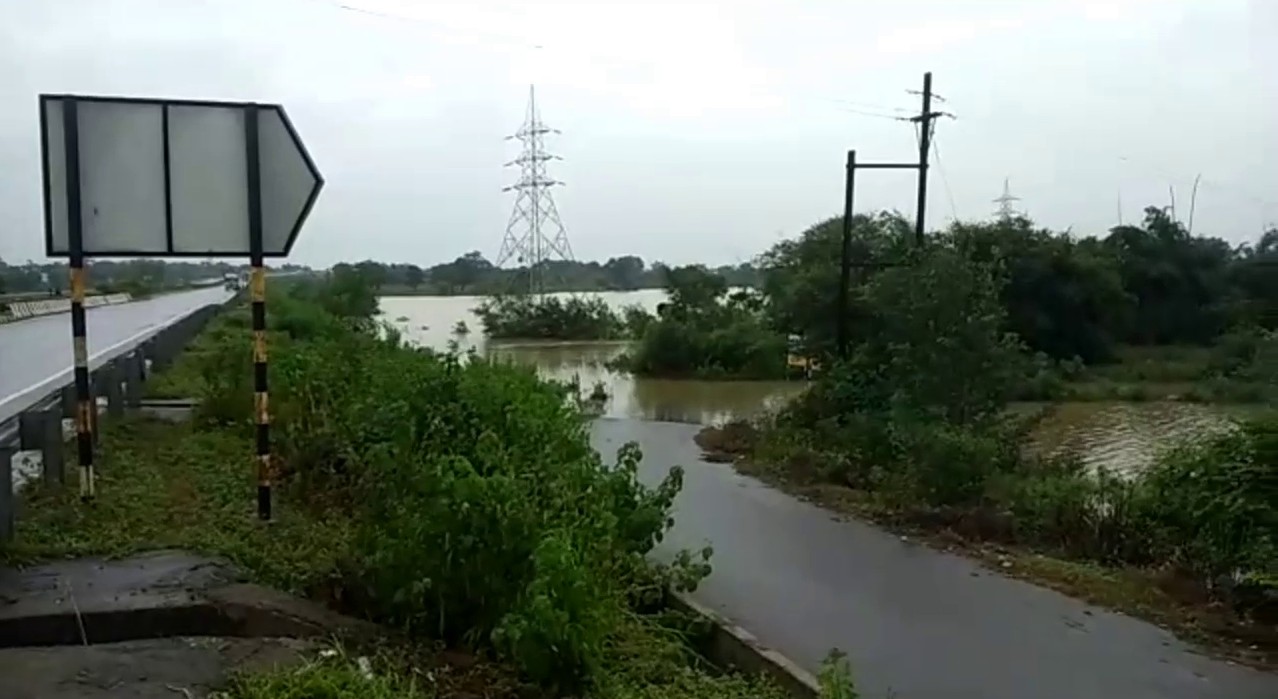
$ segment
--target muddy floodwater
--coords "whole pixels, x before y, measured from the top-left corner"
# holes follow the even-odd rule
[[[626,349],[622,342],[526,342],[486,341],[479,320],[471,312],[483,299],[469,296],[418,297],[382,297],[380,303],[383,318],[401,330],[407,339],[424,346],[444,349],[452,342],[463,351],[472,348],[485,355],[530,364],[546,377],[569,381],[576,379],[587,393],[596,383],[603,383],[609,397],[603,408],[604,417],[704,424],[753,415],[777,407],[804,388],[803,381],[742,382],[738,381],[682,381],[636,378],[606,369],[605,363]],[[1180,441],[1228,429],[1246,409],[1174,402],[1077,402],[1052,405],[1032,433],[1028,447],[1042,453],[1076,453],[1090,466],[1128,474],[1146,466],[1160,451]],[[604,292],[597,294],[615,308],[638,304],[652,311],[666,297],[663,291],[654,289],[629,292]],[[454,332],[460,320],[470,331],[462,336]]]

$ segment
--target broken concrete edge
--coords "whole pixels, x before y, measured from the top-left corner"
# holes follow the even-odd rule
[[[723,668],[754,675],[765,675],[777,684],[786,694],[795,699],[819,699],[821,685],[816,677],[782,654],[764,645],[752,634],[681,592],[673,592],[667,596],[667,604],[676,611],[702,618],[710,629],[701,651],[711,663]]]

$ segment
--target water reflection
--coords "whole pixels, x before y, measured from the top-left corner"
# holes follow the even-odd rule
[[[605,364],[625,350],[624,342],[485,342],[479,320],[470,312],[483,298],[459,297],[385,297],[380,300],[383,317],[400,329],[406,339],[424,346],[443,348],[454,340],[462,351],[474,349],[482,354],[535,366],[543,376],[563,381],[576,380],[586,393],[597,383],[603,384],[609,396],[602,412],[607,417],[707,424],[737,417],[747,417],[775,408],[804,388],[802,382],[743,382],[637,379],[608,370]],[[1046,454],[1079,453],[1087,465],[1127,473],[1145,468],[1162,450],[1182,440],[1193,439],[1228,428],[1246,409],[1171,402],[1129,403],[1084,402],[1054,405],[1032,434],[1027,448]],[[598,295],[616,309],[636,303],[652,311],[665,297],[660,289],[629,292],[603,292]],[[457,335],[452,331],[459,320],[470,328],[469,334]]]
[[[748,417],[774,407],[803,388],[802,382],[739,382],[638,379],[606,369],[606,364],[626,350],[625,342],[486,341],[480,323],[470,311],[482,302],[482,297],[457,296],[453,297],[382,297],[381,304],[382,317],[400,329],[407,341],[442,349],[454,340],[462,351],[473,349],[486,356],[533,365],[545,377],[563,381],[577,381],[587,393],[596,383],[602,383],[609,397],[604,405],[602,416],[705,424],[740,417]],[[637,304],[651,311],[666,298],[662,290],[642,290],[631,292],[603,292],[598,295],[616,309]],[[467,335],[455,335],[452,330],[460,319],[472,330]]]
[[[1118,473],[1129,474],[1147,467],[1162,452],[1178,443],[1211,435],[1229,429],[1250,410],[1244,406],[1228,406],[1165,402],[1124,403],[1118,402],[1080,402],[1054,405],[1032,433],[1028,447],[1040,454],[1078,454],[1086,465],[1094,469],[1102,467]]]

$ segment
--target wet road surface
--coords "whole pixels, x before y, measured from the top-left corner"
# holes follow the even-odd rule
[[[44,384],[64,374],[69,377],[72,363],[70,313],[62,313],[3,324],[0,324],[0,422],[12,416],[52,389]],[[165,295],[138,302],[86,309],[86,333],[92,366],[139,343],[145,336],[200,307],[229,299],[230,293],[219,287],[215,287]]]
[[[676,504],[675,529],[662,545],[665,551],[714,545],[713,572],[694,596],[814,673],[832,646],[848,652],[861,696],[879,698],[891,692],[904,699],[1278,699],[1278,677],[1198,655],[1165,631],[1141,621],[1093,607],[1050,590],[998,575],[963,557],[938,552],[857,521],[838,521],[832,514],[736,473],[729,465],[702,463],[693,440],[697,425],[604,419],[594,423],[591,440],[608,461],[625,441],[638,441],[644,453],[643,476],[655,483],[674,464],[685,466],[684,488]]]

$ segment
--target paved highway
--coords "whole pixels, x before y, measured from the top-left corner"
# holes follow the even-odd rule
[[[903,541],[898,537],[858,521],[841,521],[828,512],[735,473],[729,465],[703,463],[692,440],[698,426],[628,420],[598,420],[591,431],[594,445],[608,460],[625,441],[638,441],[644,453],[642,477],[652,483],[676,463],[685,466],[684,489],[676,503],[675,528],[663,544],[664,551],[713,545],[712,574],[693,595],[812,672],[832,646],[848,652],[862,697],[881,698],[892,692],[903,699],[1278,699],[1278,677],[1197,655],[1170,634],[1142,621],[1090,606],[1050,590],[998,575],[967,559]]]
[[[0,422],[8,419],[70,377],[72,363],[70,313],[54,314],[0,325]],[[220,286],[165,295],[142,301],[87,310],[87,337],[91,366],[127,350],[161,327],[204,305],[226,301],[231,295]]]

